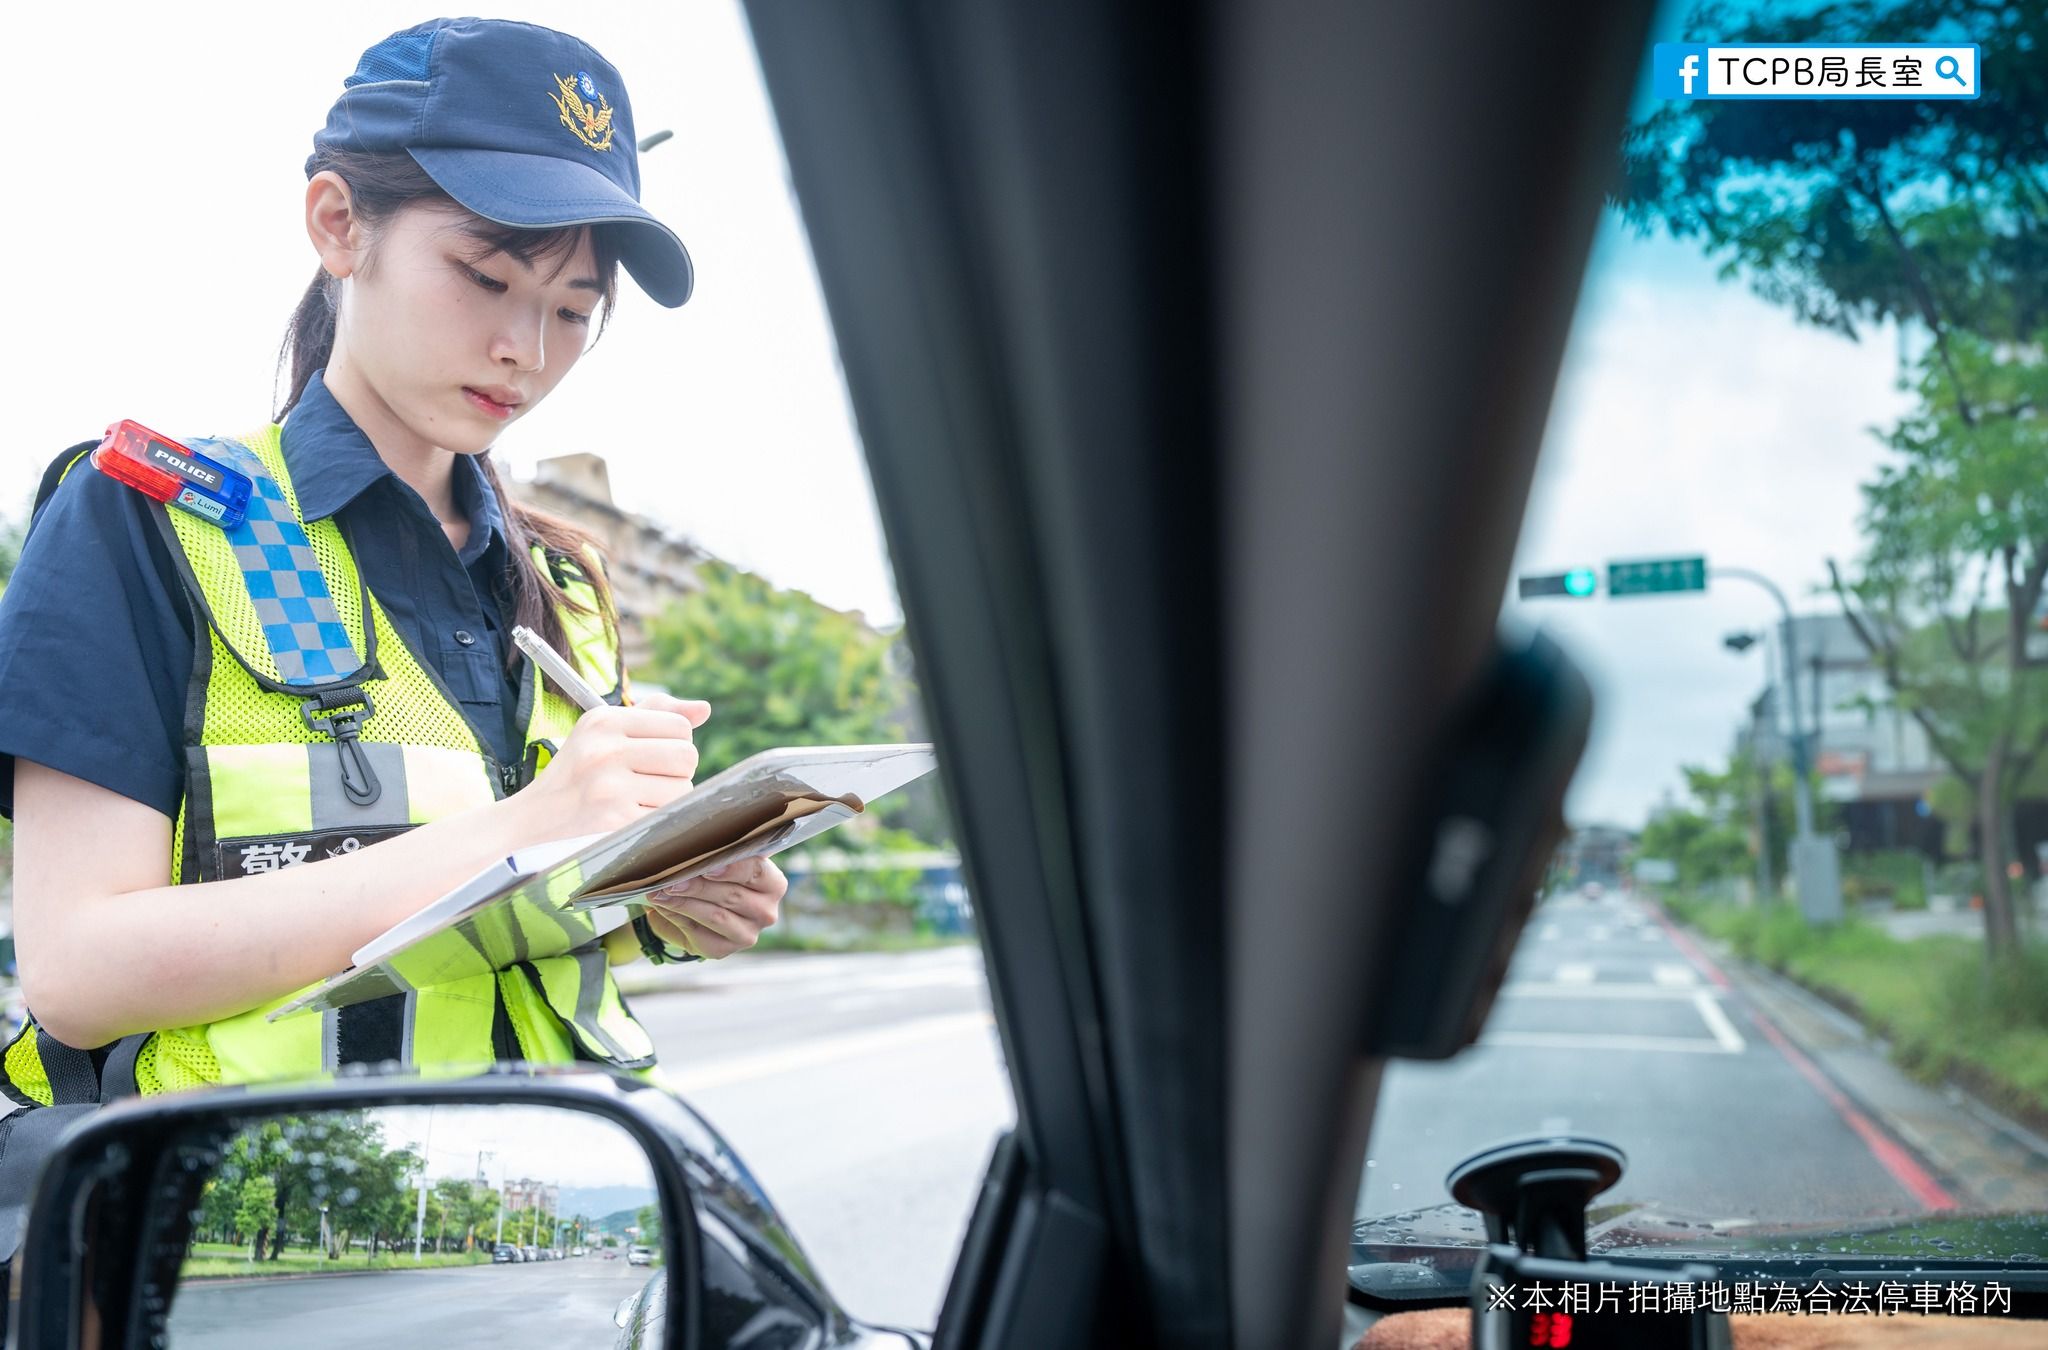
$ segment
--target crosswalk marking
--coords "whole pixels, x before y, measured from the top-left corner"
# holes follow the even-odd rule
[[[1653,966],[1652,976],[1656,984],[1668,986],[1686,986],[1698,984],[1698,974],[1690,965],[1683,963],[1658,963]]]
[[[1715,997],[1704,989],[1694,995],[1694,1004],[1706,1024],[1723,1050],[1728,1053],[1740,1053],[1745,1047],[1744,1041]]]
[[[1587,985],[1594,983],[1597,969],[1593,963],[1565,963],[1559,965],[1554,972],[1555,982],[1562,984]]]

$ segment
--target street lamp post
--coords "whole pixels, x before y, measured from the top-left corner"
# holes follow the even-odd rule
[[[1757,744],[1756,727],[1751,728],[1750,744],[1754,781],[1753,793],[1757,835],[1757,897],[1760,905],[1769,903],[1774,892],[1771,859],[1769,820],[1769,786],[1767,773]],[[1722,641],[1728,649],[1738,654],[1744,653],[1759,640],[1755,635],[1745,632],[1726,635]]]
[[[1797,683],[1799,665],[1795,619],[1788,601],[1776,584],[1762,574],[1742,568],[1713,567],[1713,576],[1750,581],[1766,590],[1778,604],[1784,619],[1783,663],[1787,706],[1790,719],[1795,791],[1796,835],[1792,849],[1793,875],[1803,914],[1809,923],[1831,923],[1839,920],[1842,912],[1839,871],[1833,838],[1816,836],[1809,770],[1809,746],[1801,720]]]

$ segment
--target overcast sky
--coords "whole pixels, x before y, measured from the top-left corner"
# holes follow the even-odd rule
[[[61,448],[127,416],[173,435],[228,433],[258,425],[271,407],[275,356],[285,320],[316,266],[302,226],[303,156],[342,80],[363,47],[432,13],[415,3],[363,0],[344,6],[96,6],[90,62],[62,67],[39,55],[38,119],[9,142],[14,184],[0,232],[35,314],[5,326],[11,423],[0,461],[23,504],[41,466]],[[742,20],[732,0],[668,4],[505,5],[494,12],[578,33],[621,68],[641,132],[672,127],[676,137],[643,158],[644,197],[693,251],[697,294],[681,311],[660,310],[627,283],[612,328],[546,404],[510,430],[500,448],[518,476],[547,455],[592,450],[607,457],[619,501],[694,537],[714,553],[886,625],[900,615],[813,273]],[[1824,579],[1824,558],[1854,554],[1857,490],[1880,456],[1866,429],[1899,409],[1893,334],[1872,333],[1861,345],[1794,325],[1683,245],[1639,241],[1608,223],[1581,303],[1518,558],[1525,571],[1686,552],[1767,572],[1796,597]],[[1772,615],[1763,593],[1729,584],[1702,598],[1508,606],[1509,614],[1550,624],[1593,673],[1600,699],[1594,741],[1569,803],[1573,819],[1637,824],[1686,763],[1718,761],[1761,678],[1761,655],[1724,653],[1721,635]],[[9,15],[20,52],[80,52],[79,10],[30,5]]]
[[[1555,571],[1631,558],[1705,554],[1708,564],[1748,568],[1773,578],[1799,612],[1835,612],[1833,599],[1813,592],[1826,584],[1828,557],[1846,563],[1857,555],[1860,492],[1886,454],[1868,428],[1893,421],[1908,401],[1896,388],[1897,335],[1890,327],[1868,332],[1859,343],[1804,326],[1728,281],[1694,247],[1662,239],[1640,240],[1611,219],[1603,227],[1571,336],[1517,557],[1517,571]],[[1764,684],[1761,645],[1738,657],[1722,648],[1723,635],[1775,621],[1776,604],[1754,584],[1725,580],[1695,595],[1588,601],[1508,601],[1509,615],[1548,627],[1590,672],[1597,699],[1593,739],[1567,805],[1572,821],[1637,825],[1667,789],[1682,790],[1679,765],[1722,763],[1747,703]]]

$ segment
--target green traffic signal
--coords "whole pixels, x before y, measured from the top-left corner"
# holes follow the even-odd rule
[[[1566,593],[1575,597],[1587,597],[1592,595],[1597,587],[1597,575],[1592,568],[1581,568],[1571,570],[1564,574],[1564,589]]]

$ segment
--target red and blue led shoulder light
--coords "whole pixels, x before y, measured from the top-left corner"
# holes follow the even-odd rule
[[[192,450],[133,421],[126,419],[109,427],[101,444],[90,454],[93,467],[153,497],[228,529],[240,525],[245,517],[252,488],[251,480],[240,472]]]

